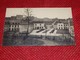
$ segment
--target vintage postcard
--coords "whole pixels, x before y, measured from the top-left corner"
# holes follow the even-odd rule
[[[74,33],[74,29],[72,17],[72,9],[70,8],[6,8],[5,21],[4,29],[3,42],[3,46],[62,46],[75,45],[75,41],[74,37],[75,37]]]

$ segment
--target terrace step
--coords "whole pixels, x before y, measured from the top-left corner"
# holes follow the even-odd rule
[[[38,33],[46,29],[42,29],[36,32],[37,33]]]

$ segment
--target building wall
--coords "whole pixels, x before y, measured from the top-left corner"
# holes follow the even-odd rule
[[[11,24],[10,29],[10,31],[14,31],[19,32],[19,24]]]
[[[52,27],[52,25],[46,25],[47,29],[51,29]]]
[[[34,23],[34,29],[45,29],[45,23]]]
[[[57,29],[57,25],[53,25],[53,28],[56,29]]]
[[[64,29],[64,24],[62,23],[57,23],[57,29]]]
[[[9,31],[9,25],[5,25],[4,27],[4,31]]]
[[[27,32],[27,25],[19,25],[19,31],[20,33],[25,32]]]
[[[19,25],[19,32],[21,33],[29,31],[28,32],[28,33],[32,32],[33,28],[33,25],[29,25],[29,29],[28,26],[28,25],[24,24],[26,25]]]
[[[61,23],[57,23],[57,27],[55,28],[60,29],[68,29],[69,28],[68,24]]]
[[[64,24],[64,29],[69,29],[69,25],[68,24]]]

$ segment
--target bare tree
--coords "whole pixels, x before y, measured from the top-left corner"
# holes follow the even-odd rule
[[[25,12],[25,15],[28,26],[27,27],[27,35],[29,34],[29,30],[30,26],[29,28],[30,22],[31,18],[30,20],[32,13],[31,15],[32,12],[30,8],[26,8],[24,12]]]

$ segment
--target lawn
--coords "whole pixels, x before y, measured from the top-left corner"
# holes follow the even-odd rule
[[[3,40],[3,45],[6,46],[22,46],[26,45],[29,46],[40,46],[47,45],[45,46],[49,45],[47,46],[52,45],[52,46],[59,45],[74,45],[75,44],[74,39],[74,38],[69,35],[70,34],[64,35],[65,34],[58,36],[51,36],[45,35],[47,36],[43,35],[30,35],[26,36],[26,34],[23,34],[18,36],[16,35],[9,35],[5,36],[5,34]],[[64,33],[62,32],[66,33],[64,32],[68,30],[63,31],[59,31],[61,30],[57,31],[59,34],[59,32]],[[71,40],[71,38],[72,38],[72,39]]]
[[[67,29],[57,29],[57,32],[55,33],[60,34],[69,34],[69,30]]]

